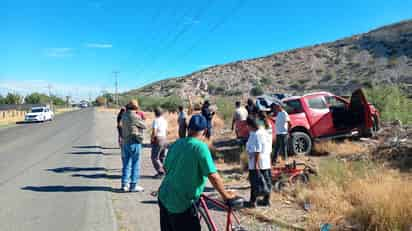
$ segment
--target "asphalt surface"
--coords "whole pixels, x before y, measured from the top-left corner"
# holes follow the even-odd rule
[[[116,223],[112,207],[110,193],[114,190],[109,187],[106,180],[98,177],[105,172],[102,149],[106,151],[117,148],[101,147],[96,140],[96,111],[91,108],[56,116],[53,122],[29,124],[20,124],[16,126],[0,130],[0,230],[12,231],[17,230],[71,230],[87,231],[100,230],[116,230]]]

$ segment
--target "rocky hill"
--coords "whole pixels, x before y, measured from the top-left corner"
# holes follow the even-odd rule
[[[254,59],[239,61],[227,64],[210,67],[185,76],[160,81],[126,93],[131,94],[166,96],[173,95],[185,96],[189,94],[200,96],[227,95],[245,96],[254,91],[259,93],[261,89],[267,92],[279,92],[298,93],[325,90],[340,94],[346,94],[352,90],[361,86],[369,86],[373,84],[402,84],[410,96],[412,96],[412,19],[376,29],[367,33],[357,35],[332,42],[291,50]]]

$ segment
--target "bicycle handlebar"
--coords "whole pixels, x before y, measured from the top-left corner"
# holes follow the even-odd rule
[[[233,198],[225,201],[225,203],[228,207],[237,209],[238,208],[242,208],[244,205],[245,199],[243,197],[237,196]]]

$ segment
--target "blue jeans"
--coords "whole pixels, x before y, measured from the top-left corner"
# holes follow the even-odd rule
[[[123,163],[122,172],[122,186],[126,186],[129,183],[133,184],[137,184],[138,182],[140,166],[140,155],[142,146],[138,143],[134,143],[130,144],[123,144],[122,159],[122,165]]]

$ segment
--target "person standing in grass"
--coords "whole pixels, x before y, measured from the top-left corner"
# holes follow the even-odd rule
[[[146,126],[143,120],[136,113],[139,109],[138,100],[131,100],[126,107],[126,112],[124,112],[121,118],[123,143],[122,162],[122,177],[121,182],[123,191],[140,192],[144,190],[142,186],[138,186],[140,163],[140,156],[142,147],[143,137],[143,132]]]
[[[222,179],[220,177],[215,166],[207,144],[203,140],[204,132],[207,127],[207,120],[201,115],[193,115],[189,121],[188,130],[188,137],[182,139],[178,139],[170,148],[164,164],[166,175],[163,180],[159,189],[158,198],[160,213],[160,221],[161,231],[201,231],[200,222],[196,207],[196,204],[203,192],[207,179],[225,200],[233,199],[236,196],[231,192],[225,190]]]
[[[246,109],[248,113],[248,117],[255,118],[258,112],[258,109],[253,100],[254,99],[249,98],[247,101]]]
[[[287,162],[288,156],[288,136],[289,128],[291,127],[289,115],[288,114],[284,109],[280,103],[273,103],[271,106],[273,110],[277,113],[276,116],[275,128],[276,132],[276,140],[274,152],[274,156],[273,160],[276,165],[277,161],[277,160],[279,153],[283,153],[285,162]]]
[[[178,110],[179,110],[177,122],[178,124],[178,132],[179,138],[183,138],[186,137],[187,131],[187,116],[184,110],[183,106],[179,106]]]
[[[159,107],[154,110],[155,116],[152,126],[151,142],[152,146],[151,153],[151,157],[152,163],[157,173],[154,178],[160,178],[164,176],[163,162],[166,155],[167,144],[168,124],[166,120],[162,115],[163,113]]]
[[[201,114],[206,118],[207,122],[207,127],[205,131],[205,137],[208,139],[210,139],[212,135],[212,123],[213,117],[215,114],[215,112],[210,109],[210,104],[208,100],[206,100],[203,105],[201,109]]]
[[[272,186],[271,171],[271,160],[272,142],[272,138],[265,127],[266,122],[261,123],[254,118],[248,118],[247,122],[250,132],[248,140],[246,144],[246,150],[248,154],[248,159],[249,179],[251,186],[250,202],[246,205],[253,208],[256,207],[257,201],[257,196],[263,196],[263,200],[258,202],[261,206],[270,206],[270,194]],[[267,190],[262,194],[261,187],[265,187]]]

